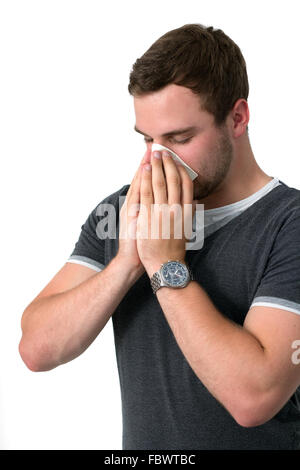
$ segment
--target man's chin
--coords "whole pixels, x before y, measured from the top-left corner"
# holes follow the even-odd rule
[[[203,181],[203,184],[200,184],[198,180],[197,182],[194,186],[193,199],[196,201],[200,200],[206,197],[211,193],[210,189],[207,184],[206,185]]]

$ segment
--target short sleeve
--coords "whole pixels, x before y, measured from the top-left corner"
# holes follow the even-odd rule
[[[270,306],[286,310],[300,315],[300,206],[293,209],[278,232],[273,244],[265,270],[260,283],[253,300],[251,306]]]
[[[108,216],[110,208],[113,211],[119,210],[118,202],[119,202],[118,196],[121,196],[124,188],[128,188],[127,184],[119,190],[103,199],[91,212],[84,223],[81,227],[81,231],[78,239],[72,252],[67,260],[69,262],[84,265],[98,272],[102,271],[106,267],[105,252],[105,248],[106,238],[101,236],[101,225]]]

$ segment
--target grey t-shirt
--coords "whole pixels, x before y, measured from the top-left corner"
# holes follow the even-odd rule
[[[240,426],[223,406],[211,394],[198,378],[188,363],[177,343],[156,297],[152,292],[148,275],[144,273],[126,294],[112,316],[113,327],[122,401],[123,433],[122,450],[143,450],[266,449],[300,449],[300,389],[298,389],[278,413],[269,421],[259,426],[247,428]],[[216,307],[222,314],[242,326],[251,305],[269,305],[293,312],[300,322],[300,226],[300,190],[292,188],[276,178],[262,189],[250,197],[232,205],[206,211],[203,247],[197,250],[187,250],[185,259],[191,268],[195,279],[207,293]],[[130,185],[125,185],[102,201],[94,208],[81,228],[80,237],[67,261],[83,264],[99,271],[106,267],[118,251],[119,211]],[[99,206],[106,203],[114,204],[116,216],[116,238],[99,239],[99,223],[107,217],[107,213],[99,215]]]

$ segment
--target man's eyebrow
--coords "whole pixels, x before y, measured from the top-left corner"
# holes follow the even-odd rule
[[[173,130],[165,133],[161,135],[161,137],[165,137],[170,136],[183,134],[190,131],[194,131],[198,129],[198,128],[194,126],[190,126],[190,127],[178,129]],[[135,126],[134,129],[137,132],[148,137],[151,137],[147,134],[146,134],[140,130]]]

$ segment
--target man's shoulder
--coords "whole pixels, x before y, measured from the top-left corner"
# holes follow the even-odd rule
[[[259,210],[253,214],[252,222],[254,231],[257,235],[272,239],[276,238],[279,234],[289,237],[288,232],[292,232],[290,235],[294,237],[297,236],[300,229],[300,190],[290,186],[279,180],[281,184],[276,187],[265,196],[258,205]],[[258,226],[261,227],[261,231],[257,231]]]
[[[108,195],[97,204],[99,205],[105,203],[110,203],[116,205],[119,203],[119,198],[123,199],[124,195],[125,197],[127,193],[130,186],[129,184],[126,184],[114,192]]]
[[[282,184],[280,184],[285,191],[285,193],[291,197],[299,198],[300,196],[300,189],[289,185],[283,181],[279,179],[278,181]]]
[[[279,180],[279,184],[273,189],[265,196],[261,200],[261,204],[259,201],[258,204],[262,210],[257,214],[263,217],[272,217],[286,219],[290,215],[296,211],[300,213],[300,190],[296,188],[290,186],[283,182],[284,181]]]
[[[107,208],[112,205],[115,209],[120,209],[126,197],[126,195],[130,186],[129,184],[126,184],[114,192],[109,194],[106,196],[99,202],[97,204],[93,209],[92,212],[94,215],[98,215],[103,211],[105,207]]]
[[[278,210],[286,216],[289,216],[295,212],[300,213],[300,190],[291,186],[287,185],[287,184],[280,180],[279,181],[281,184],[277,187],[281,189],[274,195],[276,198],[277,205]]]

